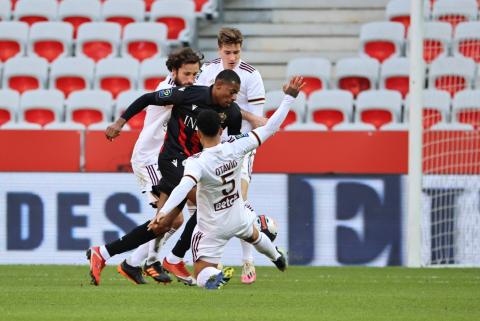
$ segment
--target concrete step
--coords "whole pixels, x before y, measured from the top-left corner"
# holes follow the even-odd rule
[[[317,52],[320,50],[325,51],[356,51],[359,47],[359,38],[355,36],[348,36],[344,37],[269,37],[250,37],[245,40],[243,47],[245,51],[274,51]],[[217,40],[213,38],[199,38],[198,48],[202,51],[212,51],[217,49]]]
[[[374,21],[381,21],[385,20],[385,8],[376,9],[375,8],[367,10],[336,9],[314,10],[260,10],[256,11],[242,10],[224,10],[224,24],[241,22],[264,23],[314,23],[364,23]]]
[[[310,9],[315,8],[385,8],[389,0],[365,0],[361,1],[355,0],[337,0],[333,1],[329,0],[298,0],[294,1],[290,0],[226,0],[224,3],[224,9],[272,9],[283,8],[281,9],[300,8]]]
[[[358,36],[362,25],[361,23],[325,23],[307,24],[303,23],[289,24],[255,23],[235,23],[228,26],[239,29],[245,37],[257,37],[268,36],[270,37],[281,36]],[[223,25],[224,24],[211,24],[204,27],[199,31],[199,35],[204,38],[209,37],[216,38],[218,32]]]

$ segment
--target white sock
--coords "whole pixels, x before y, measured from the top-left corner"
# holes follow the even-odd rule
[[[155,242],[152,240],[147,243],[143,244],[136,249],[135,250],[127,259],[127,264],[132,265],[130,266],[140,267],[145,259],[147,258],[149,245],[151,242]]]
[[[105,261],[109,259],[111,257],[105,246],[106,245],[102,245],[101,247],[100,245],[100,253]]]
[[[243,263],[244,263],[248,262],[253,264],[253,259],[254,261],[253,254],[253,245],[241,239],[240,238],[240,242],[242,249],[242,259]]]
[[[198,274],[197,279],[197,285],[200,287],[205,287],[205,285],[208,280],[211,276],[219,274],[222,271],[220,270],[219,270],[214,267],[209,266],[205,268]]]
[[[183,262],[183,258],[181,258],[175,255],[174,255],[171,251],[167,257],[167,261],[172,264],[177,264],[181,262],[182,260]]]
[[[259,233],[259,237],[253,244],[253,245],[257,251],[267,256],[270,260],[274,261],[280,257],[281,256],[279,252],[276,249],[274,245],[268,237],[262,233]]]
[[[146,264],[150,265],[156,262],[157,261],[159,261],[158,257],[158,253],[159,253],[163,243],[163,237],[159,237],[148,242],[148,247],[147,260]]]

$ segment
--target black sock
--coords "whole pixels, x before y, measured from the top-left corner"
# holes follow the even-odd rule
[[[186,223],[184,230],[181,235],[175,246],[172,250],[172,253],[176,256],[182,258],[184,257],[186,253],[190,248],[193,231],[197,223],[196,217],[197,217],[196,212],[195,212]]]
[[[126,252],[136,248],[141,245],[157,237],[152,230],[147,230],[147,227],[150,221],[147,222],[135,228],[130,232],[121,238],[110,243],[105,245],[106,248],[110,255],[112,256]]]

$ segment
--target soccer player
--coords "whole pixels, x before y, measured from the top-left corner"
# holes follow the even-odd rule
[[[160,148],[163,144],[168,122],[171,114],[171,105],[160,108],[151,105],[146,108],[146,114],[143,128],[133,150],[131,160],[132,168],[141,188],[142,193],[146,194],[148,202],[153,208],[157,208],[157,203],[160,192],[158,185],[161,177],[158,167],[158,159]],[[183,223],[183,216],[179,215],[177,220],[173,223],[172,228],[162,239],[158,238],[140,246],[125,260],[117,268],[118,272],[138,285],[147,283],[143,277],[143,272],[158,282],[167,283],[172,281],[161,265],[158,255],[162,246],[168,239]],[[166,64],[170,74],[157,86],[156,91],[177,86],[187,86],[192,85],[199,71],[202,58],[204,56],[187,47],[176,50],[169,55]],[[141,266],[144,260],[146,260],[143,270]]]
[[[197,188],[197,222],[192,239],[192,248],[194,263],[194,275],[197,279],[197,285],[209,289],[217,289],[227,282],[233,274],[233,268],[227,268],[222,271],[218,270],[217,266],[220,261],[225,246],[232,237],[237,237],[251,243],[261,253],[270,258],[280,271],[284,271],[287,267],[286,259],[282,252],[278,250],[267,236],[257,230],[254,223],[255,215],[245,209],[244,201],[239,193],[239,185],[241,178],[241,168],[246,155],[275,133],[287,116],[290,106],[304,84],[302,77],[294,77],[284,89],[285,95],[281,104],[265,125],[245,134],[230,138],[228,142],[221,144],[222,129],[218,113],[207,110],[201,112],[197,122],[199,139],[203,146],[203,151],[191,156],[187,160],[183,177],[180,183],[172,192],[169,199],[149,225],[151,228],[164,224],[169,225],[175,214],[171,213],[172,209],[179,205],[196,184]]]
[[[122,127],[129,119],[149,105],[155,105],[162,106],[173,105],[170,119],[168,123],[166,136],[158,161],[162,177],[159,185],[160,195],[157,204],[159,208],[164,204],[171,192],[180,181],[183,175],[184,161],[190,156],[200,151],[201,147],[196,130],[197,117],[202,109],[212,109],[218,113],[222,121],[222,128],[228,127],[228,133],[233,135],[240,134],[242,115],[239,107],[234,101],[240,87],[240,78],[233,70],[225,70],[218,75],[214,84],[210,87],[200,86],[178,87],[165,89],[143,95],[133,102],[116,122],[108,128],[106,132],[107,138],[112,139],[119,135]],[[120,239],[101,247],[95,246],[87,250],[87,257],[90,261],[90,272],[92,279],[92,284],[98,285],[100,281],[100,274],[107,259],[114,255],[126,252],[163,234],[169,230],[147,230],[148,221],[136,228]],[[186,199],[173,210],[178,215],[185,204]],[[195,194],[193,190],[188,198],[195,202]],[[195,281],[191,279],[184,283],[191,284]]]
[[[242,122],[242,133],[246,133],[259,126],[264,125],[266,120],[263,117],[263,108],[265,101],[265,92],[263,82],[260,74],[255,68],[240,59],[243,40],[243,36],[239,30],[234,28],[222,28],[219,32],[217,37],[219,57],[209,62],[204,64],[195,84],[208,86],[212,84],[220,71],[227,69],[234,70],[239,76],[241,80],[241,85],[236,101],[242,110],[250,112],[259,117],[257,122],[251,120]],[[183,265],[183,259],[190,246],[190,241],[196,221],[196,217],[192,216],[186,225],[180,239],[163,262],[164,268],[176,275],[178,270],[177,265]],[[255,268],[253,264],[253,249],[252,245],[241,240],[243,268],[242,269],[241,282],[247,284],[255,283],[256,277]],[[241,184],[241,192],[244,200],[248,205],[248,188],[250,183],[255,151],[254,149],[245,157],[242,165]]]

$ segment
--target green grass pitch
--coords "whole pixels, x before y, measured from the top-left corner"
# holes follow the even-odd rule
[[[0,266],[0,320],[159,320],[190,320],[260,321],[281,320],[335,320],[376,321],[414,320],[443,321],[480,320],[480,269],[425,269],[345,267],[339,268],[291,267],[284,274],[270,267],[257,268],[258,281],[252,285],[242,285],[239,280],[240,268],[236,268],[236,274],[230,283],[221,290],[209,291],[195,287],[188,287],[176,282],[166,286],[153,283],[141,286],[132,284],[117,273],[114,266],[107,267],[102,274],[102,284],[98,287],[89,285],[88,266]]]

